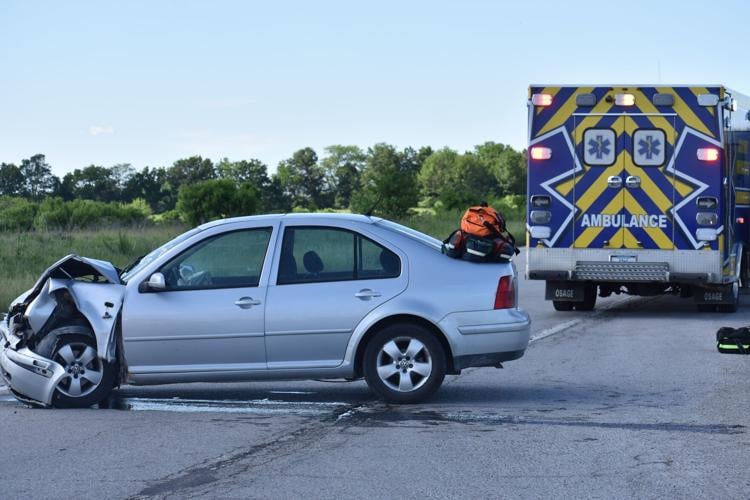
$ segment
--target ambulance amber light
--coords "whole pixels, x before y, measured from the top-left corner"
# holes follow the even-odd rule
[[[547,160],[551,158],[551,149],[546,147],[532,147],[530,150],[531,159],[536,160]]]
[[[719,150],[715,148],[699,148],[697,151],[697,156],[698,160],[710,162],[718,161],[719,157]]]
[[[635,98],[633,94],[615,94],[615,104],[619,106],[633,106],[635,103]]]
[[[552,94],[545,94],[533,94],[531,100],[533,105],[537,106],[546,107],[552,104]]]

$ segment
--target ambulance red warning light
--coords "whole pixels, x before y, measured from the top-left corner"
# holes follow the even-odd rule
[[[698,160],[709,162],[716,162],[719,158],[719,150],[716,148],[699,148],[697,151],[697,156]]]
[[[550,159],[552,155],[551,152],[551,148],[537,146],[530,148],[530,155],[533,160],[546,160]]]
[[[552,105],[552,94],[540,93],[538,94],[533,94],[531,100],[533,105],[542,107],[546,107]]]

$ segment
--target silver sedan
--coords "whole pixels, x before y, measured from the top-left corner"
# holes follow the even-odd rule
[[[457,374],[467,367],[493,366],[522,357],[528,343],[530,319],[517,305],[516,272],[513,263],[476,264],[443,256],[439,240],[381,218],[334,214],[291,214],[234,218],[209,223],[182,234],[120,271],[107,262],[70,255],[51,266],[30,289],[13,302],[5,319],[0,322],[0,369],[16,397],[38,406],[85,407],[101,401],[119,384],[153,384],[286,379],[365,378],[372,390],[389,402],[410,403],[425,399],[438,389],[446,374]]]

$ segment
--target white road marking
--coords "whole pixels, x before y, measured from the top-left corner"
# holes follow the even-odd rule
[[[546,329],[531,337],[529,341],[530,344],[534,342],[545,338],[561,332],[567,329],[572,327],[581,322],[581,319],[575,319],[557,325],[551,328]]]

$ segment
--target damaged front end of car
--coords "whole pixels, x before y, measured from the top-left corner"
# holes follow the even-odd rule
[[[97,397],[106,393],[122,379],[119,373],[127,370],[122,357],[121,336],[119,332],[119,317],[125,289],[114,266],[106,262],[72,255],[68,255],[51,266],[42,274],[33,287],[15,300],[11,305],[7,315],[0,321],[0,371],[14,395],[20,400],[36,406],[89,406],[97,401]]]

